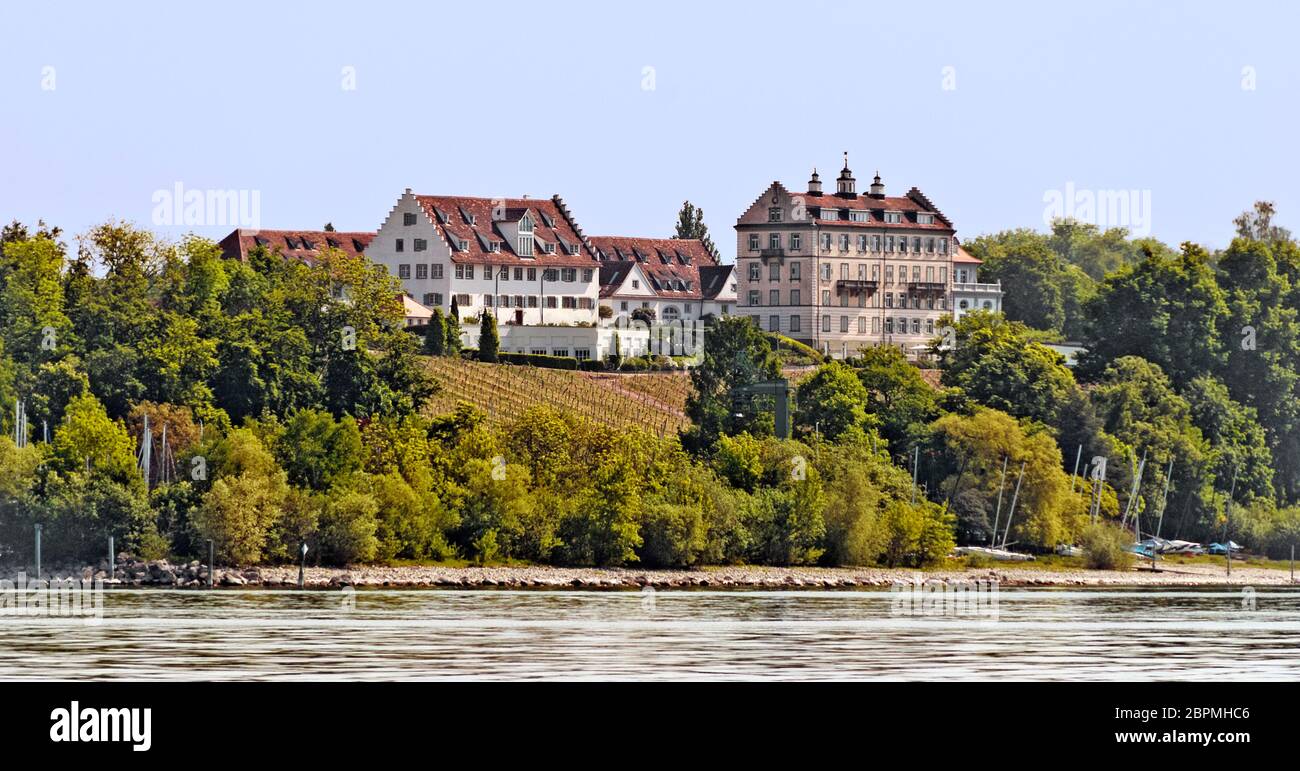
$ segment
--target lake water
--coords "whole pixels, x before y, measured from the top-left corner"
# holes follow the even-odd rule
[[[76,618],[0,616],[0,679],[484,680],[755,680],[933,679],[966,680],[1300,679],[1300,591],[1256,590],[1000,590],[993,613],[926,615],[922,606],[903,606],[891,591],[509,591],[505,590],[209,591],[112,590],[105,594],[102,620],[94,626]]]

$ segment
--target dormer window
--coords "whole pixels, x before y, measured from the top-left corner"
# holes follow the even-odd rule
[[[546,254],[554,254],[556,248],[554,243],[546,242],[544,246],[544,250]]]
[[[884,212],[884,222],[892,224],[897,224],[902,222],[902,212]]]
[[[933,224],[934,221],[933,214],[927,213],[919,213],[917,216],[917,220],[918,224]]]
[[[499,253],[501,250],[501,242],[497,241],[489,241],[489,251],[493,253]]]
[[[552,217],[546,212],[539,212],[540,215],[545,226],[549,228],[554,228],[554,221]]]
[[[835,209],[822,208],[820,218],[824,220],[840,220],[839,211]]]
[[[849,220],[855,222],[869,222],[870,220],[869,212],[862,210],[854,210],[849,212]]]
[[[469,245],[467,240],[462,239],[458,239],[456,243],[457,243],[457,250],[463,252],[468,251]]]
[[[570,246],[569,251],[570,255],[578,255],[580,252],[580,246],[576,244]]]
[[[522,232],[531,233],[534,229],[534,224],[532,219],[527,213],[519,220],[519,230]]]

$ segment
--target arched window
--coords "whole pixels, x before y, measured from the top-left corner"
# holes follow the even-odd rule
[[[674,321],[679,319],[680,315],[679,309],[673,305],[669,305],[664,308],[662,316],[664,321]]]

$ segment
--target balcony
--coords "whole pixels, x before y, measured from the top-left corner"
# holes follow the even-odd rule
[[[928,281],[913,281],[908,285],[908,291],[920,293],[925,292],[942,292],[946,291],[947,287],[946,283],[942,282]]]
[[[786,255],[786,250],[783,248],[765,248],[759,250],[759,258],[765,261],[772,259],[776,259],[782,263]]]
[[[840,279],[837,283],[836,292],[841,293],[847,290],[851,295],[855,295],[861,292],[865,292],[869,294],[874,293],[878,287],[878,281],[873,279]]]
[[[1002,291],[1000,283],[984,283],[961,282],[953,284],[953,292],[987,294],[1000,295]]]

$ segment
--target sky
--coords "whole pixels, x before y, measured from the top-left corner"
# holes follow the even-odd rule
[[[270,229],[375,230],[407,186],[419,194],[563,197],[587,235],[669,236],[683,199],[698,204],[725,258],[735,255],[734,220],[776,179],[802,191],[814,165],[831,188],[845,151],[862,190],[878,169],[890,195],[918,186],[954,223],[961,239],[1015,227],[1043,228],[1053,212],[1178,242],[1223,246],[1232,238],[1232,218],[1259,199],[1275,201],[1280,223],[1300,230],[1300,165],[1294,145],[1300,109],[1299,3],[931,2],[916,5],[855,2],[372,2],[227,2],[219,3],[6,3],[0,18],[0,219],[59,224],[70,237],[112,217],[129,220],[175,239],[188,232],[218,239],[238,224],[208,213],[188,227],[167,204],[177,185],[208,203],[227,190],[244,194],[248,224]],[[1087,207],[1089,198],[1129,205]]]

